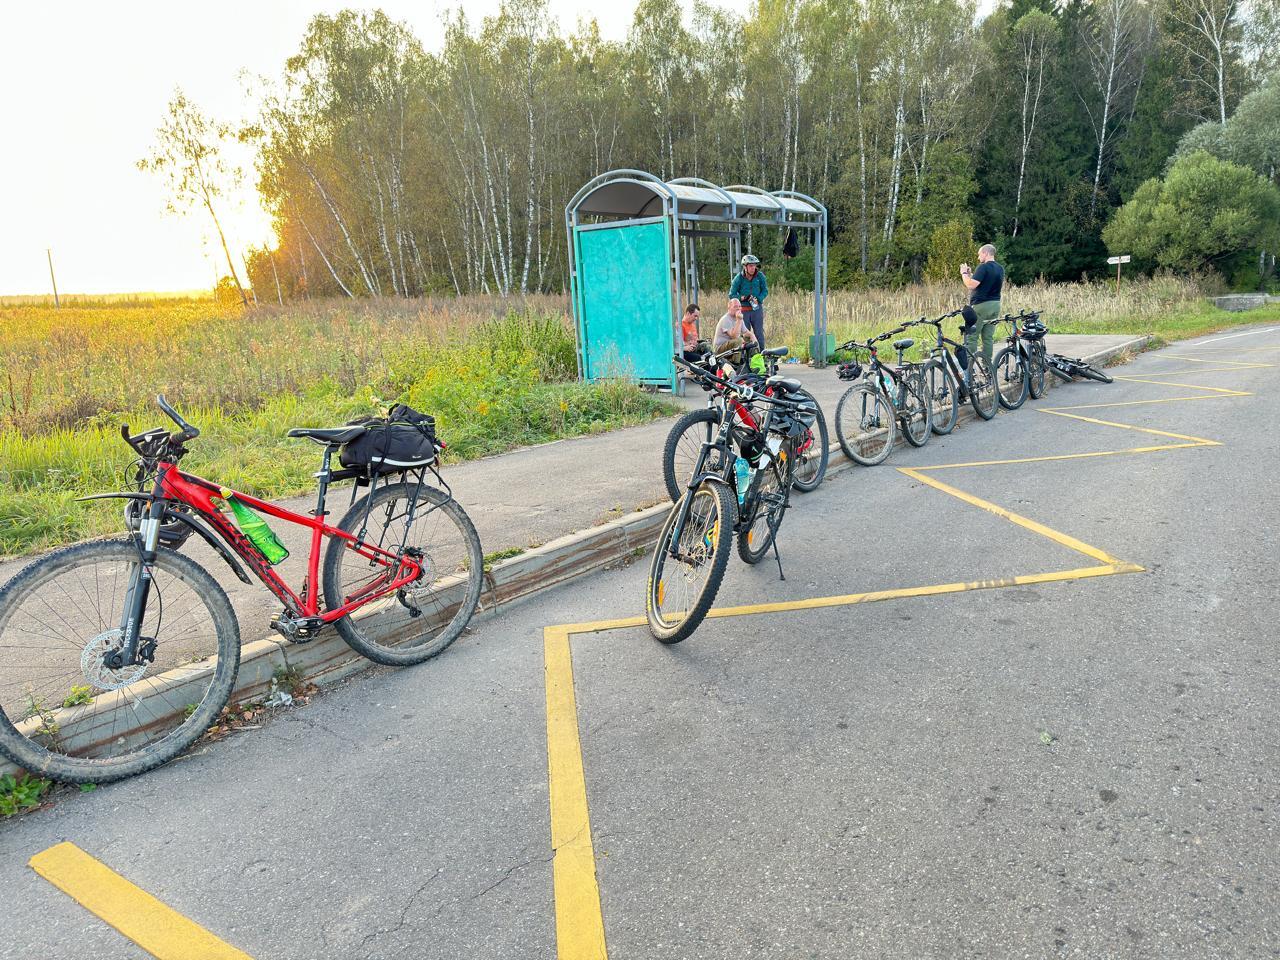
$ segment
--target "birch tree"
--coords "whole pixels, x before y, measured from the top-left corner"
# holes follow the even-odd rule
[[[156,142],[150,154],[137,162],[138,169],[163,177],[168,194],[167,210],[178,215],[200,208],[208,214],[227,262],[227,267],[243,305],[248,303],[218,214],[227,192],[237,186],[241,178],[240,170],[225,159],[221,147],[232,138],[230,126],[206,116],[178,87],[168,105],[165,118],[156,132]]]

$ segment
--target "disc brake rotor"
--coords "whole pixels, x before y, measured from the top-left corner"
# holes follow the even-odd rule
[[[131,685],[141,678],[147,667],[146,663],[130,665],[117,669],[111,669],[105,666],[104,658],[110,652],[121,648],[123,633],[120,627],[101,633],[90,640],[82,651],[81,662],[82,672],[87,682],[100,690],[115,690]]]

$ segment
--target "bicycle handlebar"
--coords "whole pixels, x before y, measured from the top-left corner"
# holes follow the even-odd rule
[[[774,396],[767,396],[748,385],[736,383],[721,378],[677,355],[672,357],[675,363],[688,369],[696,378],[719,385],[728,392],[732,393],[749,402],[757,401],[783,406],[798,407],[800,402],[788,400]]]
[[[184,443],[189,440],[194,439],[200,435],[200,430],[185,420],[166,400],[162,393],[157,398],[157,403],[163,412],[181,428],[179,433],[172,435],[172,439],[178,443]]]

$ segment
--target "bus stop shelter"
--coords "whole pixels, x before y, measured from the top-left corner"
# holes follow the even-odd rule
[[[792,191],[769,191],[746,185],[719,186],[694,177],[665,181],[641,170],[618,169],[597,176],[581,188],[566,207],[572,309],[576,328],[579,367],[582,378],[589,381],[614,376],[629,376],[643,384],[676,390],[678,383],[672,356],[679,350],[682,303],[695,300],[705,278],[698,261],[697,240],[717,237],[728,242],[726,286],[738,268],[746,230],[775,228],[808,231],[814,250],[813,345],[826,344],[827,246],[827,209],[814,198]],[[825,348],[812,349],[817,364],[826,361]]]

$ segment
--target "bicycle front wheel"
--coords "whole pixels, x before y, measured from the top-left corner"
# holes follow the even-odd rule
[[[972,356],[970,360],[969,372],[970,380],[970,399],[975,413],[984,420],[989,420],[994,417],[999,405],[998,393],[990,365],[983,356]]]
[[[892,449],[896,428],[895,412],[886,397],[870,383],[861,383],[851,387],[841,398],[836,409],[836,430],[839,443],[846,456],[862,465],[873,466],[885,461]]]
[[[191,744],[214,722],[234,687],[240,656],[239,632],[232,606],[220,585],[196,561],[162,546],[157,552],[147,603],[138,629],[139,663],[112,668],[106,659],[124,646],[122,625],[130,594],[139,578],[142,557],[134,540],[88,542],[59,550],[29,565],[0,591],[0,752],[30,773],[72,783],[102,783],[142,773],[172,759]]]
[[[358,500],[337,525],[361,542],[395,554],[402,552],[423,567],[419,578],[396,591],[367,603],[334,624],[341,636],[355,651],[379,664],[398,666],[417,664],[438,655],[460,635],[478,606],[483,582],[483,556],[479,538],[468,516],[453,498],[436,489],[416,482],[400,482],[383,486]],[[396,578],[395,568],[363,556],[345,540],[334,537],[327,546],[323,571],[324,595],[328,609],[335,610],[362,597],[378,593]]]
[[[958,412],[958,391],[952,378],[942,362],[934,360],[926,364],[925,371],[926,393],[930,400],[932,411],[931,431],[938,435],[947,435],[954,429]]]
[[[825,476],[829,458],[829,440],[828,429],[824,414],[815,397],[807,391],[803,390],[799,393],[812,404],[815,411],[815,421],[809,432],[809,436],[798,445],[803,448],[796,456],[793,471],[793,486],[801,492],[812,492],[820,486]]]
[[[1007,409],[1014,410],[1022,406],[1028,394],[1028,379],[1023,359],[1016,349],[1006,346],[996,355],[994,365],[998,388],[999,404]]]
[[[717,434],[721,417],[720,410],[709,407],[691,411],[679,418],[672,427],[664,444],[663,457],[663,475],[668,494],[673,502],[678,501],[685,491],[693,475],[703,445],[713,439]],[[713,450],[708,452],[708,458],[704,468],[707,472],[719,474],[724,472],[723,455],[721,450]]]
[[[662,643],[672,644],[682,641],[696,630],[710,609],[723,578],[728,561],[736,507],[726,486],[720,482],[707,481],[685,495],[692,499],[677,544],[675,526],[684,504],[683,499],[672,508],[654,549],[647,585],[646,616],[651,634]]]
[[[1078,366],[1077,371],[1080,376],[1099,382],[1108,384],[1113,383],[1113,378],[1098,368],[1088,364],[1083,363]]]

